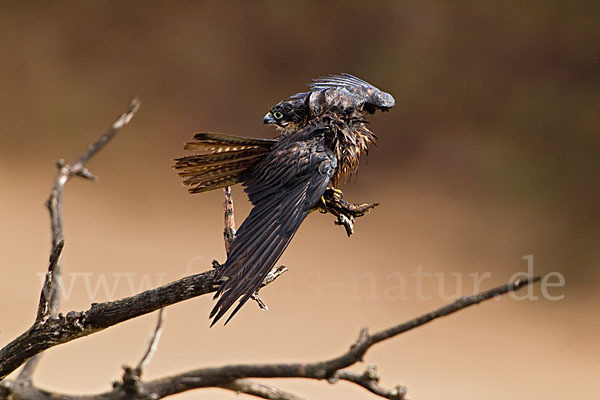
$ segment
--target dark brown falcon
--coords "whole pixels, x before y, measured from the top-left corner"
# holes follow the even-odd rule
[[[343,74],[317,79],[309,85],[310,91],[297,94],[275,105],[264,118],[264,123],[276,125],[280,133],[275,139],[256,139],[213,133],[197,133],[194,141],[186,144],[185,149],[202,153],[176,159],[174,167],[183,178],[191,193],[199,193],[235,184],[241,182],[253,206],[249,215],[239,228],[230,248],[227,260],[219,269],[217,278],[223,281],[214,298],[220,297],[210,314],[213,326],[239,299],[239,303],[225,323],[248,301],[280,257],[302,222],[312,209],[318,207],[329,185],[335,186],[355,173],[362,155],[367,153],[369,145],[377,138],[366,126],[366,116],[378,110],[387,110],[395,104],[393,96],[349,74]]]

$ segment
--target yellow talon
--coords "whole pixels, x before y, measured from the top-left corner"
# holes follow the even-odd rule
[[[324,214],[328,212],[319,205],[317,205],[312,209],[309,211],[311,212],[319,210],[318,211],[323,214]],[[323,194],[320,199],[322,205],[324,206],[328,205],[327,204]]]

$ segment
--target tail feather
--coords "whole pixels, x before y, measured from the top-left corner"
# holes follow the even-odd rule
[[[218,153],[204,154],[195,155],[178,158],[174,167],[177,169],[186,168],[192,168],[196,167],[209,168],[215,165],[223,165],[233,163],[237,163],[241,161],[247,160],[264,155],[265,151],[261,149],[252,148],[247,150],[237,150]]]
[[[201,154],[182,157],[175,160],[173,167],[184,180],[184,184],[188,187],[189,193],[199,193],[232,185],[239,182],[244,172],[257,163],[272,147],[277,140],[247,138],[215,133],[199,133],[193,136],[196,141],[187,143],[184,149],[199,151]]]
[[[200,193],[230,186],[234,185],[240,182],[238,175],[234,177],[225,177],[212,180],[198,185],[193,187],[188,188],[189,193],[194,194]]]
[[[190,150],[195,150],[194,146],[201,145],[213,145],[216,147],[221,147],[229,145],[230,147],[241,146],[241,147],[248,146],[254,146],[270,148],[276,141],[275,139],[266,139],[242,137],[217,133],[198,133],[194,135],[195,142],[186,143],[186,147],[191,146]]]
[[[248,167],[247,163],[243,165],[232,167],[226,167],[219,169],[211,170],[197,174],[190,175],[183,183],[187,186],[197,185],[220,179],[228,179],[234,175],[244,172]]]

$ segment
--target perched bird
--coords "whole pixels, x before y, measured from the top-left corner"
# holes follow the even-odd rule
[[[280,135],[273,139],[255,139],[215,133],[199,133],[194,136],[195,141],[186,144],[184,149],[199,151],[200,154],[175,159],[174,167],[184,179],[190,193],[199,193],[235,184],[241,182],[253,206],[249,215],[239,228],[231,244],[226,262],[219,268],[217,277],[222,282],[215,296],[219,298],[210,315],[213,326],[239,299],[239,303],[229,317],[226,324],[251,297],[280,257],[307,215],[320,204],[327,189],[350,177],[357,170],[361,156],[367,154],[369,145],[375,142],[376,137],[367,127],[366,116],[378,110],[386,111],[396,103],[391,95],[348,73],[316,79],[309,85],[310,91],[296,94],[274,106],[264,117],[264,124],[275,124]]]

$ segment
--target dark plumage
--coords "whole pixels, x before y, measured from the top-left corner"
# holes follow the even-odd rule
[[[318,205],[329,184],[334,185],[353,174],[358,167],[360,157],[367,153],[369,145],[377,138],[366,126],[366,115],[378,109],[387,110],[395,104],[392,96],[351,75],[343,74],[317,79],[311,84],[309,92],[299,93],[273,107],[265,117],[263,122],[276,125],[281,134],[276,139],[254,139],[211,133],[200,133],[193,136],[197,141],[185,144],[187,150],[197,150],[203,153],[176,159],[174,167],[183,178],[191,193],[198,193],[235,184],[241,182],[254,208],[239,228],[233,241],[226,261],[219,270],[218,277],[224,280],[214,297],[220,297],[210,314],[214,325],[239,300],[238,304],[225,323],[247,302],[280,257],[308,213]]]

